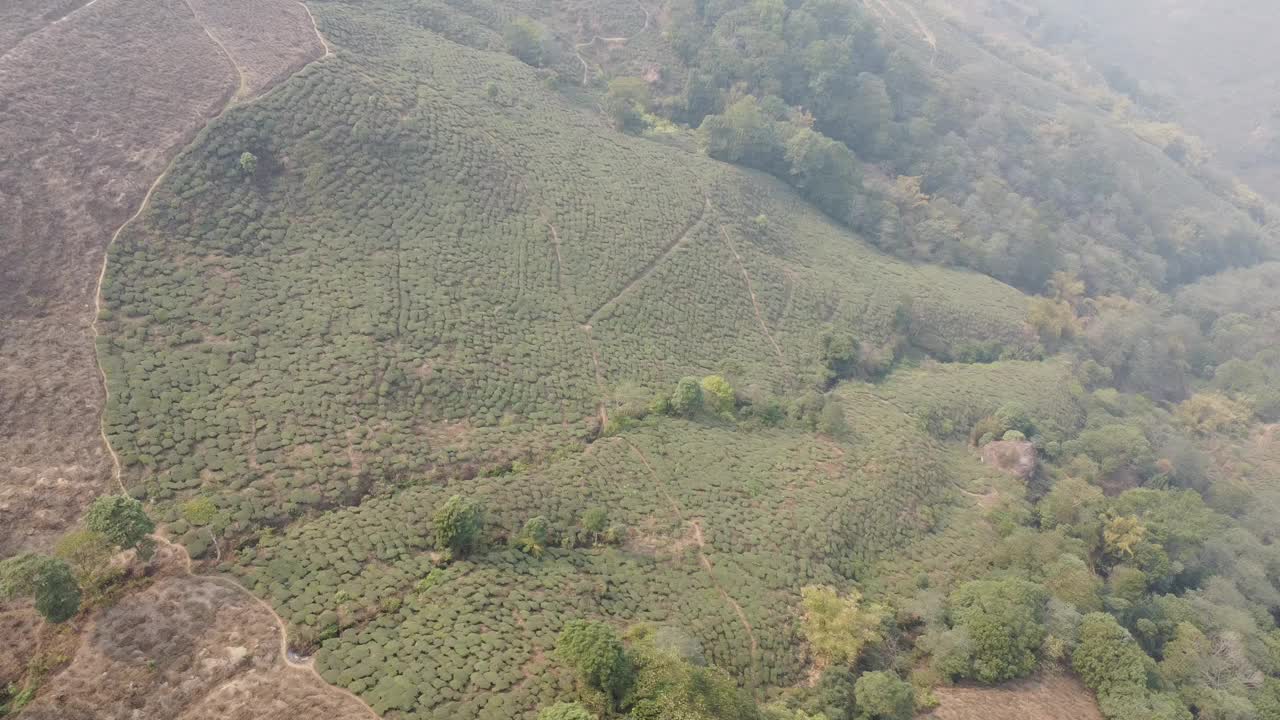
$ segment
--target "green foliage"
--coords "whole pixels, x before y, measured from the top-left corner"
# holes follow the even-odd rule
[[[477,504],[454,494],[434,513],[433,520],[435,545],[438,550],[451,552],[456,556],[463,556],[475,549],[482,539],[484,524],[483,509]]]
[[[188,501],[181,506],[182,517],[193,526],[201,527],[206,526],[214,522],[218,515],[216,506],[211,499],[206,496],[198,496]]]
[[[1086,685],[1103,696],[1123,696],[1138,693],[1146,689],[1147,668],[1150,661],[1128,632],[1110,615],[1096,612],[1085,615],[1081,625],[1079,641],[1072,659],[1072,667]]]
[[[537,720],[596,720],[595,716],[577,703],[558,703],[542,709],[538,714]]]
[[[882,627],[888,616],[887,610],[879,604],[863,605],[861,593],[853,589],[843,599],[830,587],[812,586],[801,589],[804,616],[802,627],[813,655],[822,665],[851,665],[856,663],[866,647],[880,642],[883,638]]]
[[[646,116],[651,101],[648,83],[644,79],[636,77],[613,78],[609,83],[605,103],[606,110],[613,120],[616,129],[627,132],[641,132],[649,126]]]
[[[1014,578],[972,581],[960,586],[948,600],[948,610],[953,626],[964,630],[972,644],[972,668],[968,675],[983,682],[996,683],[1026,675],[1036,667],[1036,653],[1044,640],[1045,630],[1043,623],[1048,594],[1041,585]]]
[[[538,516],[526,521],[516,540],[517,545],[522,550],[536,557],[542,554],[546,547],[549,539],[550,525],[546,517]]]
[[[238,160],[238,166],[241,173],[247,177],[253,177],[257,174],[259,163],[257,156],[250,152],[246,151],[241,154]]]
[[[717,413],[731,413],[736,407],[736,396],[732,387],[721,375],[710,375],[701,380],[700,385],[705,406],[710,410]]]
[[[141,503],[133,498],[121,495],[109,495],[97,498],[90,507],[85,517],[86,526],[93,531],[99,533],[121,549],[136,548],[155,529],[155,525],[145,512]]]
[[[869,720],[908,720],[915,715],[915,692],[912,686],[892,673],[878,671],[865,673],[856,682],[856,696],[859,713],[857,717]]]
[[[634,669],[616,632],[609,626],[602,623],[576,620],[566,624],[556,644],[556,656],[575,673],[579,681],[584,687],[603,693],[608,699],[610,707],[615,706],[629,690],[635,679]]]
[[[503,31],[503,38],[510,53],[526,64],[536,67],[541,67],[549,63],[552,58],[553,48],[551,38],[546,28],[539,23],[527,17],[518,17],[511,21]]]
[[[62,623],[75,616],[80,607],[81,591],[69,565],[63,560],[45,556],[27,554],[8,558],[0,562],[0,599],[7,600],[19,597],[32,597],[36,609],[47,622]]]
[[[634,651],[635,681],[625,703],[631,708],[626,717],[630,720],[666,720],[670,718],[686,718],[690,720],[762,720],[761,714],[752,698],[740,689],[729,676],[717,668],[694,666],[675,655],[655,649],[650,638],[642,637],[636,641]]]
[[[700,383],[696,378],[686,377],[680,380],[671,396],[670,403],[671,412],[682,417],[691,417],[701,411],[704,406],[704,393]]]
[[[91,594],[100,591],[120,574],[111,564],[113,549],[111,544],[103,534],[85,529],[70,532],[60,538],[54,549],[54,557],[66,563],[72,572],[81,588]]]

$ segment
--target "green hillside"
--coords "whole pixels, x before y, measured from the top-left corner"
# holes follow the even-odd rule
[[[290,623],[290,647],[388,719],[904,720],[937,704],[932,688],[962,681],[992,686],[1036,672],[1074,671],[1095,694],[1107,720],[1269,720],[1280,717],[1280,562],[1273,550],[1272,423],[1280,419],[1280,356],[1273,350],[1275,238],[1250,194],[1154,141],[1147,126],[1062,72],[1067,60],[1008,49],[931,4],[892,0],[863,8],[825,0],[700,2],[371,0],[309,4],[333,52],[260,99],[219,116],[175,162],[143,212],[110,247],[97,349],[110,391],[103,423],[128,492],[198,561],[243,583]]]

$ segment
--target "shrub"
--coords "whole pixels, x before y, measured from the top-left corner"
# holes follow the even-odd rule
[[[575,672],[580,682],[586,687],[604,693],[614,705],[623,697],[633,680],[633,668],[621,641],[612,627],[602,623],[582,621],[569,622],[560,635],[555,650],[557,657]]]
[[[1073,668],[1087,686],[1102,695],[1115,695],[1138,692],[1146,688],[1148,658],[1129,633],[1109,614],[1096,612],[1084,616],[1081,626],[1079,642],[1072,658]]]
[[[949,612],[954,626],[965,630],[972,643],[973,651],[972,677],[986,683],[996,683],[1026,675],[1035,668],[1036,654],[1044,639],[1043,615],[1048,594],[1043,586],[1015,578],[998,580],[982,580],[965,583],[953,593],[949,601]]]
[[[536,67],[543,67],[549,62],[552,52],[550,36],[545,27],[530,18],[520,16],[507,25],[502,34],[509,52],[526,64]]]
[[[111,542],[122,549],[137,548],[146,536],[154,531],[155,525],[146,514],[141,503],[133,498],[121,495],[101,496],[90,506],[85,518],[86,526],[91,530],[104,536]]]
[[[883,639],[881,628],[888,614],[885,608],[877,604],[861,605],[862,595],[853,589],[846,598],[841,599],[833,588],[820,586],[802,588],[802,604],[804,612],[802,628],[814,655],[822,664],[846,665],[856,663],[866,645],[877,643]]]
[[[871,720],[910,720],[915,714],[915,692],[910,684],[891,673],[878,671],[863,674],[857,681],[855,687],[856,701],[861,717]]]
[[[49,623],[61,623],[75,616],[79,609],[82,593],[68,564],[60,559],[30,554],[12,557],[0,562],[0,602],[19,597],[30,597],[34,599],[36,609]]]
[[[679,381],[670,400],[671,413],[685,417],[691,417],[701,411],[704,406],[704,396],[701,384],[696,378],[686,377]]]
[[[736,405],[734,390],[721,375],[713,375],[703,378],[700,383],[705,406],[716,413],[732,412]]]
[[[596,720],[595,716],[577,703],[557,703],[557,704],[547,707],[540,711],[536,720]]]
[[[434,514],[434,533],[436,549],[443,551],[450,551],[456,556],[464,556],[476,546],[481,538],[483,526],[483,511],[479,506],[464,499],[460,496],[454,495]]]

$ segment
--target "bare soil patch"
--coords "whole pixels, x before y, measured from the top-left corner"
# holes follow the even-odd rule
[[[144,591],[130,595],[92,620],[69,667],[48,681],[37,698],[20,716],[34,720],[108,720],[130,718],[181,718],[188,720],[291,718],[369,718],[369,711],[357,700],[323,683],[312,671],[287,665],[280,654],[280,628],[268,610],[246,593],[215,578],[182,575],[163,578]]]
[[[1064,674],[1047,674],[995,687],[962,686],[936,689],[935,693],[942,703],[938,708],[926,716],[932,720],[1103,720],[1093,696],[1076,677]]]
[[[227,52],[243,77],[245,97],[257,96],[325,53],[306,7],[291,0],[188,0],[190,5],[205,28]]]

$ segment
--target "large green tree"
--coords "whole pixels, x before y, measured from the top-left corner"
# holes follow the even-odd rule
[[[996,683],[1028,674],[1035,668],[1036,654],[1045,636],[1043,621],[1048,594],[1042,585],[1015,578],[972,581],[961,586],[950,597],[948,610],[954,626],[965,630],[973,649],[971,676],[983,682]]]
[[[145,541],[148,535],[154,531],[156,525],[147,515],[141,502],[124,494],[98,497],[90,507],[85,517],[85,522],[88,529],[102,535],[115,545],[123,549],[134,548],[145,554]]]
[[[611,707],[615,707],[634,681],[634,670],[620,638],[611,626],[602,623],[577,620],[567,624],[558,639],[555,652],[558,658],[574,671],[582,685],[589,689],[604,694]]]
[[[436,512],[433,516],[435,545],[438,550],[450,552],[456,556],[464,556],[477,546],[482,536],[484,520],[482,507],[457,495],[453,495]]]

